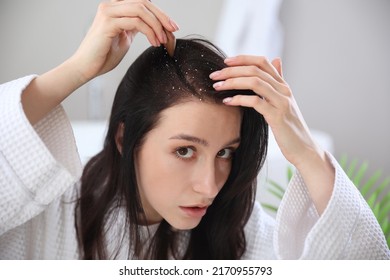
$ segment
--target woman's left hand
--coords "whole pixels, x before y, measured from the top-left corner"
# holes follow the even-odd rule
[[[224,104],[232,106],[238,106],[251,107],[264,116],[265,119],[269,125],[280,148],[286,159],[296,167],[302,174],[312,196],[318,197],[317,209],[321,212],[326,206],[333,188],[334,170],[328,161],[324,151],[316,144],[300,111],[290,88],[283,78],[281,63],[279,58],[269,62],[265,57],[249,56],[244,55],[226,59],[225,63],[228,67],[210,74],[210,78],[217,81],[214,85],[215,90],[251,90],[257,95],[238,95],[225,99]],[[325,180],[327,182],[325,186],[318,189],[318,180]]]
[[[249,89],[257,94],[252,96],[237,95],[231,98],[225,98],[224,103],[228,105],[250,107],[254,108],[258,112],[263,115],[272,130],[276,140],[282,152],[288,161],[292,163],[294,166],[299,167],[303,162],[307,162],[307,158],[311,156],[313,151],[321,152],[315,143],[303,118],[290,88],[283,78],[280,59],[274,59],[271,64],[265,57],[247,56],[239,56],[226,59],[225,62],[229,67],[213,73],[210,77],[214,80],[219,80],[214,86],[216,90],[244,90]]]

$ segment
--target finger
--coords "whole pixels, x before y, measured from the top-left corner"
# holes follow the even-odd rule
[[[106,14],[112,18],[139,18],[152,28],[159,39],[160,43],[166,43],[167,39],[162,24],[156,16],[146,7],[145,2],[139,2],[135,3],[124,1],[119,1],[107,6]]]
[[[269,61],[266,57],[262,56],[240,55],[238,56],[225,59],[225,63],[229,66],[250,65],[254,65],[258,67],[269,74],[277,81],[283,83],[284,81],[275,68]]]
[[[239,106],[252,108],[256,110],[257,112],[261,114],[267,119],[271,116],[275,114],[276,114],[277,110],[265,100],[257,96],[236,95],[236,96],[225,98],[223,101],[224,104],[231,106]]]
[[[166,44],[164,45],[169,55],[172,57],[174,56],[174,54],[176,46],[176,39],[173,33],[168,31],[166,31],[167,37],[168,39]]]
[[[138,10],[142,11],[146,8],[149,12],[153,14],[154,16],[159,22],[163,27],[163,29],[165,29],[171,32],[179,31],[179,27],[177,23],[172,19],[163,11],[155,5],[150,1],[146,0],[143,0],[139,1],[133,1],[135,2],[127,1],[114,1],[120,3],[113,4],[123,8],[121,9],[126,9],[126,6],[130,8],[133,4]],[[126,10],[119,10],[118,12],[120,13]]]
[[[273,59],[271,63],[275,68],[278,72],[281,77],[283,78],[282,62],[280,57]]]
[[[278,107],[278,105],[281,101],[281,95],[271,86],[266,82],[259,78],[253,77],[240,77],[236,78],[228,79],[224,81],[219,81],[212,86],[218,91],[225,90],[251,90],[261,97],[268,101],[271,104],[276,107]]]
[[[280,91],[284,90],[284,85],[277,81],[268,73],[262,70],[258,67],[253,65],[247,66],[238,66],[228,67],[210,74],[210,78],[214,80],[226,80],[231,78],[244,77],[257,77],[270,84],[275,90]]]
[[[118,18],[113,21],[113,25],[114,24],[116,29],[121,30],[136,30],[144,34],[152,45],[156,47],[160,46],[160,42],[153,29],[143,21],[141,19],[137,18]]]
[[[150,1],[145,1],[147,2],[146,5],[151,12],[157,17],[167,31],[174,32],[179,30],[179,27],[177,23],[172,19],[164,12]]]

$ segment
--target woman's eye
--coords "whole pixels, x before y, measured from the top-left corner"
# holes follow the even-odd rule
[[[176,150],[176,155],[181,158],[187,159],[192,158],[194,154],[194,150],[191,148],[187,147],[183,147]]]
[[[226,148],[224,149],[223,149],[217,153],[217,157],[225,159],[231,159],[233,157],[234,151],[231,149]]]

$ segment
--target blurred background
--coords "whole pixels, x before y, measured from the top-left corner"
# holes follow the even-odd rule
[[[362,161],[368,161],[370,170],[381,170],[390,176],[390,28],[390,0],[338,0],[318,1],[296,0],[250,0],[230,1],[216,0],[210,1],[202,0],[192,1],[152,0],[158,6],[169,14],[182,28],[175,35],[181,37],[192,34],[199,34],[216,43],[229,55],[249,53],[267,56],[271,59],[277,56],[282,57],[285,78],[292,88],[303,115],[319,142],[339,159],[344,154]],[[0,0],[0,83],[33,73],[40,74],[61,63],[75,51],[91,24],[100,0],[71,0],[63,1],[41,0],[30,1],[18,0]],[[149,44],[143,36],[138,35],[130,51],[117,68],[109,73],[97,78],[81,88],[64,102],[64,106],[74,126],[77,140],[84,160],[98,149],[104,134],[104,127],[117,86],[128,66]],[[270,160],[265,169],[265,174],[282,183],[285,177],[285,165],[275,145],[271,142]],[[94,145],[90,139],[100,140]]]

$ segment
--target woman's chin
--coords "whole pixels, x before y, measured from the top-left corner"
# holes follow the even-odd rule
[[[201,220],[200,218],[199,220],[187,221],[171,221],[167,220],[168,223],[176,230],[191,230],[197,227],[199,224]]]

